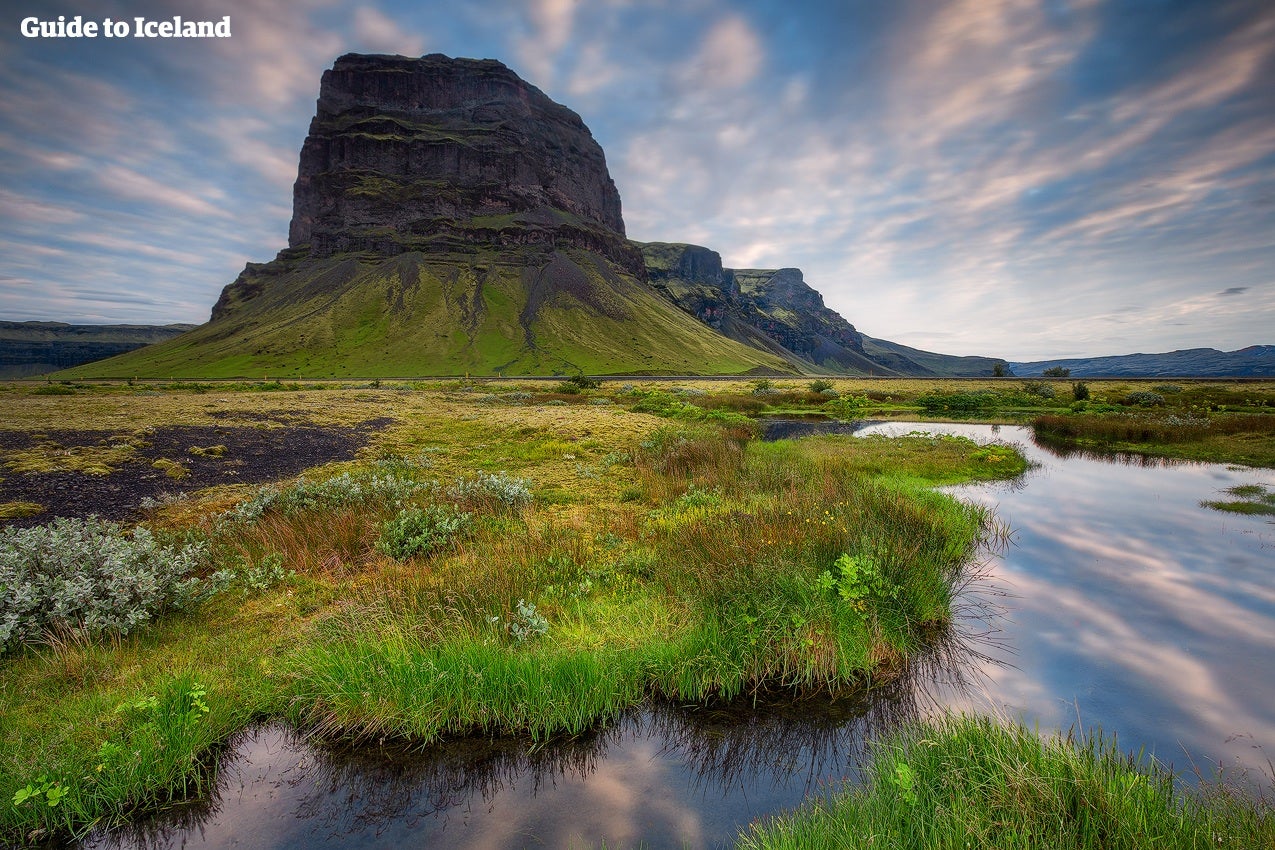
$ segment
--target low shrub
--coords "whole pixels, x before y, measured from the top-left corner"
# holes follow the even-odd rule
[[[928,413],[937,413],[945,411],[959,411],[963,412],[984,410],[993,408],[997,406],[997,395],[990,391],[983,391],[944,393],[936,391],[919,397],[916,402]]]
[[[596,389],[601,387],[602,383],[601,379],[588,376],[578,372],[566,381],[581,390]]]
[[[480,471],[471,476],[461,478],[447,491],[447,495],[461,504],[477,509],[486,508],[490,510],[518,510],[530,504],[533,499],[529,480],[510,476],[506,472],[490,473]]]
[[[757,399],[739,396],[710,396],[691,403],[673,394],[659,390],[654,390],[644,393],[642,397],[631,409],[635,412],[643,412],[667,418],[693,422],[713,422],[729,428],[751,432],[756,427],[754,421],[740,411],[755,413],[764,409],[765,405]]]
[[[1135,405],[1144,407],[1163,406],[1165,402],[1164,396],[1159,393],[1147,391],[1135,391],[1127,394],[1123,403],[1127,405]]]
[[[320,481],[301,480],[283,488],[273,485],[263,487],[250,499],[237,505],[222,515],[220,519],[224,523],[242,523],[255,521],[268,511],[276,511],[286,515],[294,515],[305,511],[326,510],[379,503],[402,504],[417,493],[435,488],[435,483],[417,480],[398,470],[388,472],[368,472],[346,473]]]
[[[40,639],[48,631],[67,630],[92,634],[108,633],[127,634],[165,611],[187,608],[223,589],[231,578],[224,570],[206,578],[198,576],[207,550],[200,540],[172,546],[161,545],[144,527],[127,534],[116,524],[96,519],[60,518],[47,525],[23,529],[5,528],[0,534],[0,652],[17,642]]]
[[[829,415],[839,419],[849,419],[854,418],[871,403],[866,395],[847,395],[828,400],[821,405],[821,409]]]
[[[1023,392],[1029,395],[1044,399],[1051,399],[1055,397],[1055,391],[1052,385],[1043,381],[1028,381],[1023,383],[1022,388]]]
[[[450,545],[453,540],[471,526],[471,515],[446,505],[432,505],[424,509],[412,507],[401,510],[398,515],[382,524],[376,548],[400,562],[416,556],[424,556]]]

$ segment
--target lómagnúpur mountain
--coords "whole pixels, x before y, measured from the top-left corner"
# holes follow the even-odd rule
[[[250,264],[220,295],[209,322],[168,342],[71,370],[75,376],[234,377],[366,377],[476,374],[718,374],[820,372],[858,374],[990,374],[996,361],[988,358],[947,358],[871,340],[826,306],[797,270],[725,270],[717,253],[696,246],[634,243],[625,238],[620,199],[601,150],[580,118],[494,60],[349,55],[324,73],[315,115],[302,148],[287,249],[267,264]]]

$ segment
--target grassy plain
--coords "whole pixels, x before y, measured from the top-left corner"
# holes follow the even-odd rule
[[[169,541],[196,538],[209,546],[205,573],[230,568],[238,583],[193,610],[171,613],[127,635],[84,636],[62,628],[7,652],[0,660],[0,829],[7,840],[31,841],[134,815],[200,789],[220,742],[256,719],[281,716],[325,734],[357,738],[405,737],[420,742],[473,733],[548,736],[581,731],[646,698],[717,701],[754,688],[837,691],[891,678],[948,622],[951,589],[987,518],[927,488],[935,482],[1016,474],[1022,458],[955,439],[851,440],[831,437],[792,443],[760,444],[736,413],[717,421],[634,412],[646,394],[639,386],[580,391],[541,383],[477,385],[450,383],[305,387],[225,384],[69,386],[71,393],[36,393],[44,384],[8,386],[0,395],[1,420],[10,431],[61,434],[57,448],[5,450],[6,476],[72,472],[109,477],[133,463],[125,440],[89,472],[73,433],[138,432],[173,424],[268,430],[380,422],[354,460],[324,465],[270,491],[240,484],[204,489],[151,506],[144,524]],[[422,521],[428,509],[456,520],[454,528]]]
[[[405,737],[420,742],[475,732],[543,737],[580,731],[645,698],[711,701],[763,686],[801,692],[855,688],[893,677],[948,622],[951,591],[987,517],[929,488],[961,480],[1014,476],[1026,465],[1018,453],[950,438],[756,440],[752,416],[767,413],[1024,422],[1046,414],[1077,419],[1186,415],[1209,421],[1240,415],[1259,425],[1273,418],[1275,384],[1194,384],[1147,407],[1122,401],[1153,384],[1089,382],[1090,398],[1077,410],[1067,382],[1054,382],[1052,398],[1019,382],[832,380],[816,391],[809,380],[608,382],[596,389],[538,381],[483,382],[16,384],[0,387],[0,428],[28,434],[117,431],[123,436],[176,423],[250,429],[377,424],[353,461],[323,464],[266,496],[255,486],[224,484],[150,507],[144,523],[160,535],[203,539],[211,553],[205,572],[230,566],[244,580],[194,610],[167,615],[129,635],[87,637],[60,630],[0,656],[0,838],[17,842],[81,832],[93,823],[120,820],[200,790],[219,747],[235,731],[262,718],[283,717],[322,734],[359,738]],[[128,439],[75,445],[62,442],[3,451],[1,476],[70,470],[108,476],[132,462]],[[1252,441],[1269,453],[1270,429]]]

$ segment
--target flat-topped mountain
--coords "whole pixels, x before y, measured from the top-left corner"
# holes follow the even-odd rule
[[[497,243],[575,246],[621,254],[633,265],[634,254],[625,243],[620,196],[608,172],[603,152],[577,114],[552,100],[496,60],[451,59],[437,54],[416,58],[344,55],[323,75],[316,111],[301,152],[288,245],[317,257],[362,250],[383,254]]]
[[[169,342],[71,370],[72,376],[207,377],[357,377],[477,374],[775,374],[808,372],[859,374],[991,374],[995,360],[962,358],[961,372],[944,372],[942,354],[923,364],[907,356],[907,349],[873,350],[853,326],[827,307],[798,270],[725,270],[717,253],[696,246],[634,243],[625,238],[620,199],[601,149],[579,116],[493,60],[349,54],[323,74],[314,118],[300,153],[288,247],[268,263],[252,263],[220,294],[208,323]]]
[[[640,251],[625,238],[619,198],[601,150],[580,118],[493,60],[346,55],[324,74],[314,118],[301,152],[288,247],[269,263],[250,263],[219,297],[208,323],[170,343],[75,370],[76,375],[342,377],[477,374],[795,372],[782,358],[713,333],[649,287]]]

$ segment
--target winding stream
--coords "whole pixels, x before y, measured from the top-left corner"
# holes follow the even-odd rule
[[[988,576],[965,601],[967,635],[995,630],[989,640],[968,647],[946,646],[890,691],[844,699],[698,709],[650,706],[590,735],[534,749],[517,740],[457,742],[423,752],[310,746],[276,725],[249,730],[223,762],[212,797],[126,831],[90,836],[83,847],[446,847],[467,848],[647,846],[727,847],[751,819],[795,805],[852,775],[865,741],[920,713],[948,708],[998,713],[1046,729],[1101,726],[1129,749],[1143,748],[1182,770],[1264,766],[1275,750],[1275,528],[1267,518],[1219,513],[1199,505],[1238,483],[1275,487],[1275,471],[1051,454],[1032,443],[1029,429],[993,426],[878,423],[858,433],[904,433],[916,429],[1019,443],[1037,466],[1016,482],[952,487],[958,497],[989,505],[1013,531],[1011,546],[984,564]],[[1005,609],[988,618],[984,601]]]

